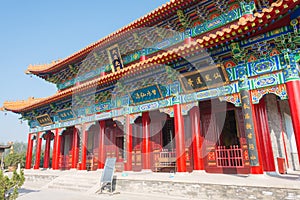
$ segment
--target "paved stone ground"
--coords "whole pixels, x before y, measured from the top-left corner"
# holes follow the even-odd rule
[[[53,183],[53,180],[59,180],[65,177],[71,177],[76,178],[73,182],[81,180],[82,176],[99,180],[102,172],[100,171],[93,172],[79,171],[52,171],[54,170],[38,171],[31,170],[24,173],[28,176],[24,185],[20,191],[20,195],[18,199],[25,200],[49,200],[69,200],[92,200],[96,199],[129,200],[154,200],[159,199],[170,200],[174,199],[183,200],[189,199],[214,200],[260,199],[275,200],[281,199],[288,200],[300,200],[300,173],[299,171],[283,175],[274,174],[254,175],[237,175],[215,174],[208,174],[204,172],[182,173],[184,174],[176,173],[177,174],[144,172],[138,173],[134,172],[122,173],[115,173],[117,178],[116,183],[116,194],[113,195],[105,194],[98,195],[94,193],[82,192],[75,190],[71,191],[64,188],[49,188],[49,183]]]
[[[186,200],[186,198],[180,198],[164,195],[150,194],[146,194],[127,192],[123,192],[117,191],[112,194],[108,193],[98,194],[89,194],[82,192],[64,190],[56,189],[50,189],[45,187],[50,180],[43,179],[39,179],[34,181],[28,179],[19,191],[19,195],[18,200],[76,200],[141,200],[139,199],[146,200]],[[57,173],[52,173],[55,174],[57,175]]]
[[[20,193],[18,200],[73,200],[141,200],[139,199],[146,200],[186,200],[186,198],[181,198],[173,197],[162,195],[146,194],[130,193],[120,192],[122,193],[108,194],[90,195],[72,191],[57,190],[49,189],[35,190],[23,189],[19,191]]]

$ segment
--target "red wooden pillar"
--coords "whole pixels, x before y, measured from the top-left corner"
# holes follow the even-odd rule
[[[43,168],[47,168],[49,167],[50,151],[51,135],[53,133],[49,132],[45,135],[44,139],[45,137],[46,142],[44,155],[44,159]]]
[[[73,130],[73,137],[72,152],[72,166],[73,170],[75,168],[77,168],[78,158],[78,151],[79,153],[78,144],[78,131],[76,127],[74,127]]]
[[[275,166],[274,156],[273,153],[271,141],[269,128],[267,114],[266,109],[266,105],[264,99],[261,99],[259,104],[254,104],[253,107],[255,113],[257,124],[257,132],[259,144],[261,148],[261,152],[263,168],[266,172],[276,171]]]
[[[82,146],[82,150],[81,154],[82,152],[81,166],[80,170],[86,170],[86,166],[87,152],[87,146],[88,136],[88,132],[89,131],[85,130],[85,125],[83,128],[83,133]]]
[[[126,117],[126,130],[127,132],[125,134],[127,143],[126,141],[126,144],[127,158],[125,166],[125,171],[132,171],[132,125],[130,123],[130,118],[128,114]]]
[[[143,137],[142,146],[143,164],[143,169],[151,169],[151,165],[150,154],[151,150],[150,137],[150,123],[149,112],[146,112],[142,113],[142,121]]]
[[[186,164],[185,145],[185,139],[184,126],[184,122],[183,117],[181,111],[181,105],[179,104],[175,104],[174,107],[174,115],[175,133],[176,150],[177,162],[177,172],[186,172]]]
[[[31,169],[32,155],[33,142],[32,138],[32,134],[29,134],[28,137],[28,143],[26,157],[26,162],[25,169]]]
[[[299,102],[300,96],[300,80],[294,80],[296,81],[291,81],[286,83],[287,89],[288,99],[290,110],[293,126],[295,137],[297,148],[299,161],[300,163],[300,100]]]
[[[252,117],[254,128],[254,132],[256,144],[256,146],[258,157],[258,162],[259,160],[258,166],[251,166],[250,171],[251,174],[263,174],[263,166],[262,155],[262,151],[261,146],[259,142],[259,133],[258,135],[259,130],[258,128],[259,124],[257,120],[256,113],[255,114],[254,104],[252,104],[252,97],[250,91],[249,94],[249,98],[251,106]],[[247,139],[249,139],[249,135],[246,135]],[[244,119],[245,121],[246,123],[246,119]],[[247,129],[247,128],[248,127],[244,128]],[[250,159],[251,161],[251,156]],[[247,145],[249,146],[249,144]],[[248,148],[249,151],[249,147]]]
[[[59,165],[60,161],[61,153],[61,141],[62,137],[59,132],[58,136],[57,143],[56,149],[57,147],[56,151],[57,155],[56,153],[56,169],[60,169]],[[61,131],[60,129],[59,131]]]
[[[105,133],[105,120],[99,122],[100,126],[99,137],[99,144],[98,161],[98,169],[102,169],[104,168],[105,160],[105,151],[104,147]]]
[[[54,140],[52,154],[52,167],[51,165],[52,169],[55,169],[56,155],[56,147],[57,139],[56,139],[58,134],[58,130],[56,129],[55,128],[54,136]]]
[[[201,133],[200,124],[200,117],[199,108],[198,106],[193,108],[190,111],[190,116],[192,132],[193,143],[192,141],[193,146],[194,168],[194,170],[204,170],[203,151],[203,145],[204,139]]]
[[[42,142],[42,138],[40,136],[41,133],[37,133],[37,135],[36,142],[37,140],[36,149],[36,157],[35,162],[34,169],[39,169],[40,162],[41,150]]]
[[[55,154],[53,156],[53,167],[52,167],[54,170],[58,170],[59,168],[59,162],[61,151],[61,140],[60,131],[61,131],[60,129],[56,129],[55,131],[55,135],[54,148],[55,149],[54,152]]]

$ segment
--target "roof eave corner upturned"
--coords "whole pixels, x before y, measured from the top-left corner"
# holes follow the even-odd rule
[[[16,101],[5,101],[0,109],[0,111],[10,111],[16,113],[20,113],[22,112],[31,106],[40,102],[46,99],[44,98],[38,98],[30,97],[26,100]]]
[[[23,72],[27,75],[29,75],[34,74],[28,69],[27,69]]]
[[[33,74],[37,75],[41,73],[43,73],[48,70],[52,68],[63,61],[63,59],[59,59],[51,61],[51,63],[43,64],[34,64],[34,65],[32,64],[28,65],[27,69],[25,71],[26,74]]]

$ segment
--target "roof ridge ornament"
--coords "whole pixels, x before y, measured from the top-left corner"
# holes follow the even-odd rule
[[[253,17],[253,14],[256,9],[255,2],[251,0],[243,0],[245,1],[241,1],[240,4],[242,12],[242,16],[246,18],[249,17]]]

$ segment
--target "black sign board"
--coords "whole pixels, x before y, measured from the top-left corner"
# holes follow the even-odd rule
[[[44,115],[37,116],[36,119],[41,126],[45,126],[48,125],[53,124],[53,122],[51,118],[48,114],[44,114]]]
[[[250,161],[250,165],[253,166],[259,166],[259,162],[257,146],[256,139],[255,131],[254,127],[252,111],[251,107],[250,96],[249,91],[245,90],[241,90],[242,108],[243,113],[244,117],[245,135],[246,133],[247,139],[248,150]]]
[[[121,69],[123,69],[123,63],[119,49],[118,45],[117,44],[107,49],[108,56],[109,56],[110,63],[111,63],[113,67],[112,70],[113,72],[118,71]]]
[[[149,102],[155,100],[161,99],[163,96],[160,88],[164,86],[160,86],[156,84],[154,85],[152,85],[137,89],[130,93],[131,98],[134,104],[140,103],[144,103]]]
[[[180,79],[180,81],[184,90],[184,91],[189,92],[195,91],[204,90],[210,87],[216,87],[221,86],[229,82],[229,80],[226,71],[223,66],[210,66],[203,69],[201,69],[183,74],[183,75]]]
[[[57,111],[57,114],[61,122],[62,121],[66,121],[70,120],[75,119],[76,116],[75,115],[73,111],[71,111],[73,110],[69,108],[67,109],[62,109],[64,110]]]
[[[107,158],[105,163],[104,170],[101,177],[101,193],[105,186],[106,187],[110,187],[111,192],[112,192],[112,188],[113,176],[115,168],[116,158]]]

